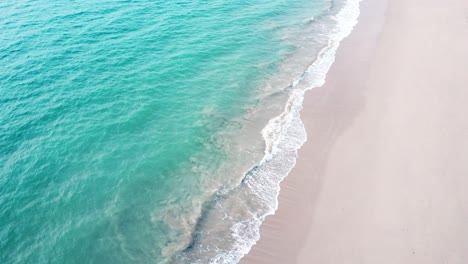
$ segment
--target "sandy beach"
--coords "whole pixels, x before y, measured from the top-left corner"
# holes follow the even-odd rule
[[[308,92],[301,115],[308,133],[308,141],[300,151],[297,165],[282,184],[278,210],[275,215],[266,219],[261,230],[261,239],[241,263],[303,263],[332,264],[343,263],[396,264],[443,264],[468,263],[468,26],[468,2],[464,0],[437,1],[433,0],[362,0],[360,21],[349,38],[343,41],[324,86]]]

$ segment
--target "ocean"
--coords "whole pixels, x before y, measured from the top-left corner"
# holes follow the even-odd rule
[[[0,6],[0,263],[99,263],[237,263],[259,238],[259,225],[276,210],[279,184],[294,166],[298,150],[307,138],[300,116],[303,95],[308,90],[322,85],[340,41],[350,33],[359,16],[359,0],[259,0],[97,1],[3,0]]]

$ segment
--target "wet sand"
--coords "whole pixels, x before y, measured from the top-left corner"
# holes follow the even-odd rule
[[[261,239],[240,263],[306,263],[329,264],[345,263],[384,264],[423,264],[468,263],[468,2],[464,0],[362,0],[360,21],[351,35],[343,41],[324,86],[308,92],[301,114],[308,133],[308,141],[300,151],[297,165],[282,184],[278,209],[275,215],[267,218],[261,229]]]

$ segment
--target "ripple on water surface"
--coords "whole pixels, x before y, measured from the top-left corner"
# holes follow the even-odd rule
[[[242,182],[243,174],[264,159],[264,141],[260,132],[270,118],[282,112],[292,90],[290,84],[315,58],[327,38],[319,28],[326,30],[327,17],[332,15],[330,2],[321,0],[236,1],[97,1],[93,0],[65,2],[28,0],[19,2],[7,0],[0,3],[0,127],[0,263],[162,263],[166,261],[235,261],[244,251],[232,252],[243,240],[249,246],[256,233],[240,234],[259,223],[247,220],[265,214],[251,209],[261,208],[249,192],[239,186],[251,184],[252,180]],[[306,45],[309,55],[298,61],[298,55]],[[226,214],[225,221],[217,221],[220,212]],[[324,24],[315,23],[321,16],[325,17]],[[209,240],[209,234],[217,234],[217,239]],[[238,206],[245,201],[248,207]]]

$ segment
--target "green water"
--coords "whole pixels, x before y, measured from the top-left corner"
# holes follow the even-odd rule
[[[0,263],[160,263],[171,258],[187,245],[183,240],[193,230],[197,216],[207,197],[207,187],[212,191],[223,185],[222,181],[209,180],[222,164],[229,162],[225,149],[225,130],[232,136],[243,127],[242,118],[248,108],[258,104],[257,87],[277,71],[283,59],[296,48],[280,39],[283,31],[302,25],[304,20],[322,8],[322,1],[299,0],[169,1],[65,1],[5,0],[0,3],[0,257]]]

